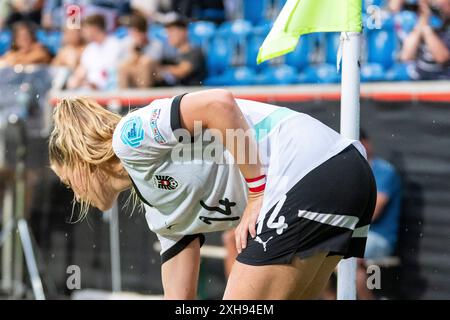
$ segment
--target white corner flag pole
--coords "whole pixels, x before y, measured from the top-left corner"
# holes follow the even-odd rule
[[[361,39],[361,33],[351,32],[341,32],[342,68],[341,101],[341,116],[340,127],[341,133],[344,137],[357,140],[359,139],[360,118],[360,61]],[[337,300],[356,300],[356,258],[341,260],[338,266],[337,289]]]

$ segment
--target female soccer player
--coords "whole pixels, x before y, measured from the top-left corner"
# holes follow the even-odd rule
[[[370,167],[365,158],[365,151],[359,141],[346,139],[333,130],[308,115],[272,105],[246,100],[236,99],[227,90],[213,89],[158,100],[123,117],[106,110],[93,101],[79,98],[61,100],[54,112],[54,127],[49,143],[51,167],[64,183],[73,189],[76,199],[86,206],[92,205],[102,210],[110,208],[121,192],[132,187],[145,206],[148,225],[157,235],[161,243],[162,277],[165,299],[194,299],[196,295],[201,245],[204,241],[203,233],[226,230],[236,227],[236,246],[239,254],[231,272],[223,299],[312,299],[318,297],[339,260],[344,257],[363,257],[367,233],[376,200],[375,184]]]

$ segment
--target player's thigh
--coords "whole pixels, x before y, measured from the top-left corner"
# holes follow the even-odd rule
[[[342,258],[342,256],[330,256],[325,258],[322,265],[319,269],[315,276],[309,284],[305,290],[298,292],[297,299],[307,300],[311,300],[318,299],[324,290],[329,280],[337,265]]]
[[[308,287],[309,283],[315,276],[319,269],[322,265],[327,253],[320,253],[305,259],[294,258],[291,264],[266,265],[256,266],[241,263],[237,260],[232,268],[224,295],[224,299],[240,299],[244,300],[263,299],[295,299],[300,291]]]

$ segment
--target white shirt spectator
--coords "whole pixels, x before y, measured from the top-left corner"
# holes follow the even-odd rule
[[[92,42],[88,44],[81,57],[81,65],[86,71],[86,75],[88,82],[95,85],[100,90],[108,89],[108,85],[111,81],[115,81],[117,65],[119,64],[124,53],[123,47],[117,38],[109,36],[102,43]]]

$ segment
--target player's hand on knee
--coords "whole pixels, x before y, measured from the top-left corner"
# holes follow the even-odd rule
[[[241,218],[241,221],[235,231],[236,248],[239,254],[247,245],[247,239],[249,232],[252,238],[256,238],[256,225],[259,214],[262,206],[263,200],[263,192],[256,194],[250,194],[248,201],[247,206]]]

